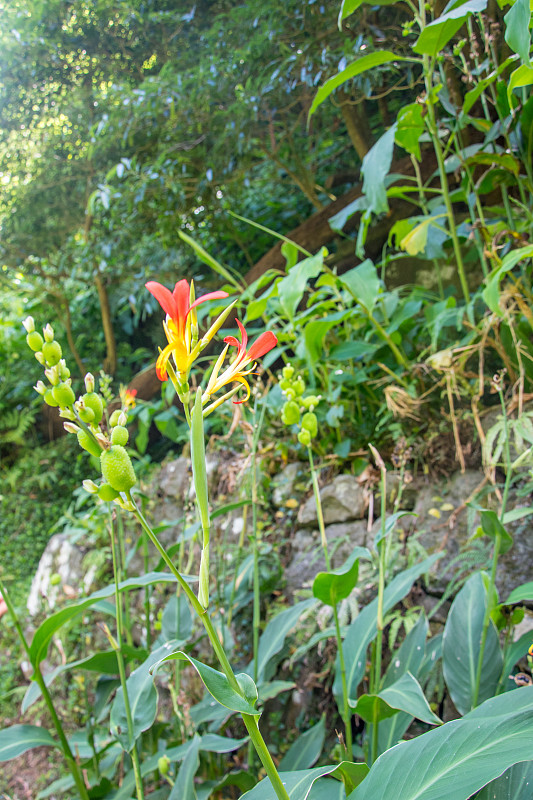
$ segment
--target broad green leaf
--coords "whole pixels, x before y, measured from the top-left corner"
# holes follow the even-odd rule
[[[425,252],[427,244],[429,231],[433,226],[434,220],[440,219],[446,215],[439,214],[431,217],[428,217],[414,227],[403,237],[399,243],[400,247],[412,256]]]
[[[399,710],[390,706],[387,702],[378,695],[372,695],[364,694],[359,697],[355,703],[350,703],[355,713],[368,723],[377,723],[382,721],[397,714]]]
[[[487,0],[469,0],[453,8],[439,17],[423,29],[418,40],[413,46],[413,51],[420,54],[426,54],[431,56],[435,56],[442,50],[463,24],[469,14],[482,11],[486,8]]]
[[[133,729],[130,736],[128,728],[127,718],[122,685],[118,689],[111,707],[110,720],[110,728],[112,733],[126,751],[130,752],[139,736],[153,724],[157,713],[158,696],[150,670],[154,663],[158,663],[171,648],[171,643],[167,643],[151,653],[144,663],[131,673],[126,682],[127,692],[130,706]]]
[[[345,273],[340,277],[340,281],[356,301],[360,303],[367,311],[372,311],[378,299],[381,289],[381,282],[378,276],[377,271],[373,263],[370,259],[366,259],[361,264]]]
[[[201,750],[207,752],[219,753],[220,754],[232,752],[241,748],[249,741],[247,736],[237,739],[212,733],[208,733],[201,737]]]
[[[533,761],[525,761],[514,765],[499,777],[492,781],[476,796],[476,800],[531,800],[533,781]]]
[[[416,678],[425,656],[425,645],[428,629],[428,623],[425,614],[421,614],[419,620],[407,635],[392,659],[383,680],[383,687],[386,688],[396,682],[405,672],[410,671]],[[393,746],[400,741],[413,719],[411,715],[404,712],[399,713],[381,722],[379,728],[378,736],[379,752],[383,752]]]
[[[351,14],[365,2],[371,2],[371,5],[376,6],[385,6],[394,4],[397,0],[342,0],[341,8],[339,14],[338,21],[339,29],[342,29],[342,21]]]
[[[256,782],[253,776],[245,769],[233,772],[228,772],[221,780],[205,781],[200,785],[196,787],[196,791],[198,800],[208,800],[221,790],[229,786],[237,786],[241,793],[250,790],[254,786]]]
[[[384,720],[395,715],[398,711],[402,711],[409,715],[429,724],[439,724],[441,721],[431,710],[418,681],[412,676],[410,672],[406,672],[393,684],[382,690],[376,695],[361,695],[355,703],[351,701],[354,712],[368,723]]]
[[[486,165],[489,166],[498,166],[511,172],[516,176],[518,176],[520,169],[520,163],[511,153],[502,153],[478,152],[477,154],[466,159],[464,163],[468,166]]]
[[[502,524],[506,525],[517,520],[521,519],[526,516],[530,516],[533,512],[533,507],[521,507],[519,508],[511,509],[510,511],[506,512],[502,520]]]
[[[429,724],[440,724],[441,720],[432,712],[420,685],[414,676],[410,672],[406,672],[395,683],[385,688],[379,692],[379,697],[387,702],[390,707],[403,711],[420,720]]]
[[[238,291],[243,291],[245,287],[234,277],[228,269],[221,264],[204,249],[200,244],[195,241],[187,234],[182,231],[178,231],[179,237],[194,250],[199,259],[216,273],[235,287]]]
[[[422,111],[422,106],[418,103],[412,103],[401,109],[398,114],[395,136],[395,140],[398,145],[402,147],[419,161],[421,160],[420,145],[420,138],[425,129],[425,123]]]
[[[309,112],[309,118],[313,115],[316,110],[333,91],[351,79],[369,70],[382,65],[396,61],[401,61],[412,60],[401,57],[389,51],[379,51],[361,57],[324,83],[318,91],[314,99]]]
[[[366,764],[354,764],[347,762],[342,762],[337,765],[330,765],[307,770],[280,773],[280,777],[291,800],[307,800],[313,784],[319,779],[328,775],[342,780],[345,763],[347,775],[352,782],[362,781],[368,773],[368,768]],[[276,796],[271,785],[270,780],[266,777],[250,791],[245,793],[239,800],[275,800]]]
[[[394,653],[386,672],[383,681],[383,689],[387,688],[397,682],[399,678],[407,672],[409,672],[416,677],[419,669],[423,662],[425,654],[425,644],[428,631],[428,620],[423,612],[414,626],[405,637],[398,650]]]
[[[360,196],[346,206],[333,216],[328,219],[328,223],[332,230],[341,233],[347,221],[356,213],[366,210],[368,207],[368,200],[364,196]]]
[[[116,652],[112,650],[107,650],[79,660],[60,665],[44,676],[46,687],[50,686],[57,676],[68,670],[79,669],[98,672],[110,675],[117,675],[119,671]],[[25,694],[20,711],[24,714],[41,695],[41,690],[36,681],[32,680]],[[122,648],[123,656],[126,662],[134,658],[141,660],[146,658],[147,652],[143,649],[138,649],[124,645]]]
[[[513,269],[521,260],[533,257],[533,246],[529,245],[510,252],[503,258],[501,266],[492,272],[486,279],[486,287],[482,293],[483,299],[491,311],[501,317],[503,313],[499,305],[500,293],[499,288],[499,284],[504,274]],[[533,82],[533,68],[532,70],[532,84]]]
[[[279,281],[277,285],[278,289],[278,295],[281,306],[288,319],[292,321],[297,308],[305,292],[309,280],[316,277],[322,271],[324,256],[327,252],[324,247],[318,253],[297,263],[289,272],[286,277]]]
[[[467,114],[486,88],[494,82],[499,76],[516,58],[516,56],[510,56],[494,71],[490,75],[483,79],[479,80],[475,88],[467,92],[464,99],[462,110],[464,114]]]
[[[319,600],[327,605],[334,606],[340,601],[348,596],[357,584],[359,564],[359,559],[364,558],[371,559],[371,555],[367,548],[361,547],[356,547],[342,566],[335,570],[328,572],[321,572],[316,575],[313,584],[313,595]]]
[[[325,716],[322,716],[319,722],[304,733],[293,743],[282,759],[278,768],[280,772],[296,771],[310,768],[318,759],[322,752],[325,739]]]
[[[243,692],[242,695],[232,688],[226,676],[213,668],[198,661],[182,651],[178,651],[165,656],[152,666],[153,674],[165,662],[172,660],[186,660],[195,668],[208,691],[218,703],[227,708],[238,713],[259,716],[260,712],[254,707],[257,697],[257,689],[252,679],[249,675],[242,673],[235,676]]]
[[[513,100],[512,96],[514,89],[526,86],[533,84],[533,68],[526,64],[522,64],[517,69],[513,71],[509,79],[507,89],[507,96],[510,107],[512,107]]]
[[[499,537],[500,539],[500,552],[502,555],[509,551],[513,545],[513,540],[511,536],[504,527],[500,521],[497,514],[493,511],[489,510],[481,511],[481,526],[483,533],[494,541]]]
[[[361,170],[363,177],[363,191],[369,202],[368,212],[376,214],[387,213],[388,207],[385,179],[389,171],[392,161],[396,128],[396,122],[384,133],[363,158]]]
[[[64,624],[86,609],[94,605],[100,600],[114,595],[116,587],[112,584],[97,591],[85,598],[81,598],[51,615],[36,629],[30,648],[30,655],[31,661],[34,666],[41,662],[45,657],[52,637]],[[119,591],[145,587],[153,584],[169,582],[174,584],[177,580],[172,574],[161,572],[152,572],[140,577],[130,578],[119,583]],[[196,581],[186,576],[182,576],[189,581]]]
[[[444,629],[443,642],[443,669],[445,681],[453,701],[459,713],[464,714],[471,710],[475,687],[480,644],[487,597],[482,574],[478,572],[470,577],[452,603]],[[478,702],[482,702],[493,695],[497,686],[503,665],[503,660],[497,631],[490,621],[487,636],[482,667]]]
[[[181,593],[179,595],[175,594],[170,598],[163,612],[161,620],[161,631],[162,635],[165,640],[174,640],[180,642],[185,642],[190,637],[192,630],[192,616],[189,605],[185,598],[185,594]]]
[[[112,800],[130,800],[135,793],[135,778],[133,770],[129,770],[123,780],[120,788],[116,790],[112,796]],[[190,746],[190,740],[178,746],[167,749],[163,752],[171,762],[180,762],[185,758]],[[144,777],[158,769],[158,762],[161,752],[155,753],[155,755],[143,758],[141,765],[141,774]],[[211,735],[203,737],[200,749],[209,752],[229,752],[229,750],[212,750],[209,745]],[[227,740],[237,745],[231,749],[238,749],[247,739],[240,739],[238,740]],[[207,745],[203,746],[206,739]],[[216,737],[217,739],[226,737]]]
[[[199,735],[195,734],[189,746],[182,762],[172,790],[167,800],[196,800],[196,796],[194,784],[194,778],[199,765],[199,753],[201,746],[201,739]]]
[[[298,603],[276,615],[267,625],[259,640],[257,673],[259,682],[263,681],[265,677],[265,671],[272,658],[282,649],[286,636],[296,624],[303,613],[316,604],[316,600],[313,598]]]
[[[258,700],[260,703],[264,703],[268,700],[278,696],[279,694],[290,690],[296,687],[295,683],[291,681],[275,680],[277,681],[269,681],[264,683],[260,683],[258,687]]]
[[[330,778],[322,778],[314,783],[308,796],[308,800],[346,800],[346,791],[344,785],[338,781]]]
[[[369,358],[379,349],[379,345],[374,344],[363,341],[346,341],[332,348],[329,353],[329,359],[340,361],[344,361],[352,359],[358,360],[366,357]]]
[[[305,346],[305,352],[310,369],[312,370],[319,361],[324,358],[323,347],[323,342],[325,337],[329,330],[339,325],[339,321],[332,319],[314,319],[305,326],[303,333],[303,339]]]
[[[375,536],[374,543],[374,548],[376,549],[381,541],[393,532],[399,519],[405,516],[411,515],[412,516],[417,516],[413,512],[407,511],[399,511],[388,516],[385,520],[384,526],[379,528]]]
[[[289,241],[284,241],[281,246],[281,251],[286,261],[286,270],[288,271],[298,262],[299,249],[293,242]]]
[[[518,54],[525,65],[530,66],[530,61],[529,56],[531,45],[530,21],[531,17],[530,0],[515,0],[511,8],[505,16],[504,21],[506,27],[505,34],[505,40],[511,49]]]
[[[453,796],[453,800],[466,800],[505,770],[525,757],[533,756],[533,727],[530,722],[533,711],[533,687],[526,687],[490,699],[461,719],[449,722],[436,729],[394,747],[379,757],[372,767],[368,776],[349,796],[348,800],[391,800],[391,787],[394,787],[394,800],[447,800]]]
[[[376,636],[376,626],[378,599],[376,598],[364,608],[349,627],[344,642],[344,654],[346,665],[346,675],[349,698],[356,698],[358,686],[364,675],[366,666],[366,652],[369,644]],[[398,574],[385,589],[383,613],[387,613],[409,592],[414,582],[434,565],[441,556],[440,552],[431,556],[420,563]],[[334,692],[337,697],[341,696],[342,691],[341,687],[340,672],[337,667],[334,688]]]
[[[505,602],[505,605],[509,605],[525,601],[529,601],[533,600],[533,582],[528,582],[517,587],[513,590]]]
[[[60,748],[59,744],[46,729],[32,725],[14,725],[0,731],[0,763],[17,757],[32,749],[43,746]]]

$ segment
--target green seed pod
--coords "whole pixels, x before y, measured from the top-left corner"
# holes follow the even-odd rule
[[[112,429],[111,434],[111,441],[113,445],[119,445],[124,446],[128,443],[129,434],[127,428],[117,425]]]
[[[55,341],[45,341],[42,347],[42,351],[45,359],[48,364],[52,366],[57,365],[62,357],[62,350],[59,342]]]
[[[281,415],[282,422],[286,425],[290,425],[298,423],[300,418],[300,413],[298,405],[294,400],[288,400],[283,407]]]
[[[302,395],[304,392],[306,387],[303,379],[301,376],[297,376],[299,377],[294,381],[293,382],[292,387],[298,396]]]
[[[117,426],[119,422],[119,418],[121,414],[121,410],[120,409],[116,409],[111,415],[109,423],[111,427]]]
[[[305,446],[309,446],[311,442],[311,435],[309,431],[305,429],[302,429],[298,434],[298,439],[301,444]]]
[[[291,383],[292,382],[287,379],[282,379],[279,381],[279,385],[282,391],[285,392],[291,387]]]
[[[302,400],[302,404],[306,409],[310,409],[311,407],[315,407],[319,404],[320,400],[319,396],[311,395]]]
[[[54,398],[59,406],[64,407],[68,407],[73,405],[75,401],[75,395],[70,385],[65,383],[61,383],[53,387],[52,393]]]
[[[102,451],[100,447],[97,443],[85,430],[81,429],[77,434],[78,443],[81,447],[92,455],[100,458]]]
[[[118,492],[125,492],[130,490],[136,483],[136,478],[132,463],[130,458],[123,446],[118,445],[114,445],[108,450],[104,450],[100,455],[102,473],[104,480],[108,483]]]
[[[37,331],[33,331],[26,336],[26,340],[28,345],[32,351],[36,352],[41,350],[43,346],[43,339],[41,335]]]
[[[120,495],[110,484],[104,483],[99,487],[98,492],[98,496],[102,501],[110,502],[116,499]]]
[[[52,586],[56,586],[60,584],[61,582],[61,577],[59,573],[53,573],[50,577],[50,583]]]
[[[101,421],[103,414],[103,403],[101,398],[99,394],[95,392],[85,393],[82,398],[84,405],[92,410],[94,414],[94,423],[97,425]]]
[[[60,404],[56,401],[53,395],[52,389],[48,388],[50,389],[47,389],[43,397],[45,403],[50,406],[52,407],[56,407]]]
[[[302,428],[310,433],[312,438],[316,437],[317,433],[317,419],[316,415],[312,412],[307,412],[302,419]]]
[[[158,760],[158,769],[161,775],[166,775],[169,771],[171,762],[167,756],[161,756]]]
[[[80,406],[77,410],[79,418],[84,422],[88,424],[93,423],[95,418],[94,412],[91,408],[84,406]]]
[[[295,371],[293,366],[289,364],[283,368],[282,373],[284,379],[290,380],[293,376]]]

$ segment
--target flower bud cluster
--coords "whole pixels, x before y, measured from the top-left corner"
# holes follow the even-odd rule
[[[103,481],[99,486],[92,480],[83,481],[83,486],[89,492],[95,494],[104,501],[115,501],[126,508],[127,503],[120,493],[129,492],[137,481],[130,457],[125,448],[128,442],[127,419],[127,404],[116,410],[108,421],[105,412],[107,402],[101,392],[97,392],[94,375],[88,373],[85,377],[85,393],[76,399],[69,370],[63,358],[60,344],[55,340],[52,326],[48,323],[43,330],[43,337],[36,331],[33,318],[29,316],[23,323],[26,330],[28,346],[35,352],[37,360],[45,367],[44,375],[49,385],[40,379],[34,388],[49,406],[59,407],[59,416],[67,420],[64,425],[66,432],[76,434],[80,447],[99,459]]]
[[[318,422],[314,410],[322,398],[316,395],[308,395],[304,397],[306,386],[305,382],[301,375],[296,375],[293,365],[287,364],[279,377],[279,384],[286,399],[281,414],[282,421],[286,426],[299,425],[298,440],[303,445],[309,447],[313,439],[318,435]]]

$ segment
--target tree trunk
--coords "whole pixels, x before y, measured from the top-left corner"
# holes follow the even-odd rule
[[[107,353],[104,362],[104,370],[111,375],[115,374],[117,367],[117,360],[116,341],[113,328],[108,294],[106,286],[100,273],[96,270],[94,279],[98,294]]]
[[[351,141],[361,161],[371,148],[373,143],[373,138],[364,110],[363,104],[356,105],[350,102],[348,94],[342,89],[338,93],[340,104],[340,109]]]

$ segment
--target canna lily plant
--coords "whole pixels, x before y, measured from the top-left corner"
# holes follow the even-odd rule
[[[199,387],[192,399],[189,386],[191,368],[201,352],[212,340],[229,315],[236,301],[224,309],[204,335],[200,338],[196,310],[201,303],[228,298],[226,291],[215,291],[195,298],[194,285],[180,279],[172,291],[153,280],[145,286],[157,300],[166,315],[163,326],[168,344],[160,351],[156,365],[157,375],[162,382],[170,378],[182,403],[190,429],[191,452],[196,499],[203,536],[197,595],[191,587],[190,579],[181,574],[136,503],[132,491],[136,483],[135,472],[126,447],[128,441],[127,414],[135,402],[135,394],[123,392],[121,408],[108,417],[104,398],[96,391],[93,375],[86,375],[86,393],[77,399],[72,388],[70,374],[51,326],[44,328],[44,339],[35,331],[33,319],[25,320],[28,344],[43,367],[50,386],[39,380],[36,389],[48,404],[59,407],[67,432],[75,433],[81,446],[100,459],[103,482],[83,481],[84,488],[106,502],[113,502],[136,517],[203,624],[221,668],[221,673],[192,659],[207,688],[217,700],[241,715],[249,736],[279,800],[290,799],[258,727],[257,688],[249,675],[235,675],[210,616],[209,583],[209,547],[210,525],[203,420],[205,416],[244,387],[246,397],[234,403],[243,403],[251,396],[247,377],[254,371],[256,360],[276,346],[278,338],[270,331],[263,333],[248,347],[248,335],[239,320],[240,341],[231,335],[225,338],[225,348],[216,360],[205,390]],[[128,697],[126,674],[119,655],[123,630],[119,604],[117,608],[117,638],[108,635],[119,660],[121,684],[129,739],[133,736],[133,719]],[[132,760],[137,800],[144,800],[142,771],[135,743],[129,749]],[[66,743],[65,755],[83,800],[89,800],[79,768]],[[178,650],[152,665],[152,671],[164,660],[190,658]],[[230,347],[237,348],[234,359],[221,371]],[[228,384],[236,384],[225,394],[217,398],[217,393]],[[111,529],[112,553],[116,553]],[[117,575],[114,556],[115,580]]]

